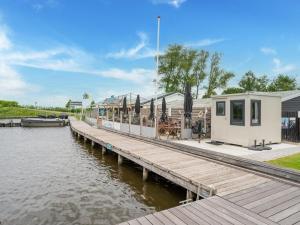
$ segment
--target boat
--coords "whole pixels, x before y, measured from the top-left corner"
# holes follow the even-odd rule
[[[64,119],[54,118],[55,119],[43,118],[22,118],[21,121],[21,126],[24,127],[62,127],[66,125],[66,123]]]

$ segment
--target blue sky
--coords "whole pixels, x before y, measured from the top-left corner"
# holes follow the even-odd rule
[[[231,85],[236,85],[241,76],[250,69],[259,75],[267,74],[270,79],[280,73],[286,73],[300,80],[300,31],[299,27],[300,15],[300,2],[295,0],[160,0],[52,0],[0,0],[0,99],[12,99],[24,104],[34,104],[35,100],[40,105],[64,105],[67,99],[80,100],[83,92],[88,92],[96,102],[107,96],[132,92],[146,96],[153,95],[154,89],[152,81],[155,75],[156,17],[161,15],[161,52],[165,50],[169,44],[177,43],[212,52],[217,51],[223,54],[222,64],[223,68],[236,74],[235,78],[231,81]]]

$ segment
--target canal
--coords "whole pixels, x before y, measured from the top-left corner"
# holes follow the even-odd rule
[[[102,156],[100,148],[96,147],[92,148],[89,144],[77,139],[73,135],[68,127],[62,128],[0,128],[0,217],[1,225],[52,224],[114,224],[178,205],[178,202],[185,199],[185,190],[153,174],[147,182],[142,182],[142,172],[138,165],[127,161],[120,167],[117,163],[117,156],[111,153]]]

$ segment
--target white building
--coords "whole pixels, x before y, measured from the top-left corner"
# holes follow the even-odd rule
[[[256,92],[252,93],[246,93],[226,95],[214,96],[212,97],[211,120],[211,140],[221,142],[249,147],[254,145],[255,143],[260,144],[264,141],[266,144],[273,143],[281,143],[281,97],[273,94]]]

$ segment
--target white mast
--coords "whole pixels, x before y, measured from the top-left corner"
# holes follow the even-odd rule
[[[160,16],[158,16],[157,19],[157,41],[156,64],[156,71],[155,88],[155,122],[155,136],[157,139],[158,135],[158,100],[157,102],[158,94],[158,87],[159,69],[159,50],[160,26]]]

